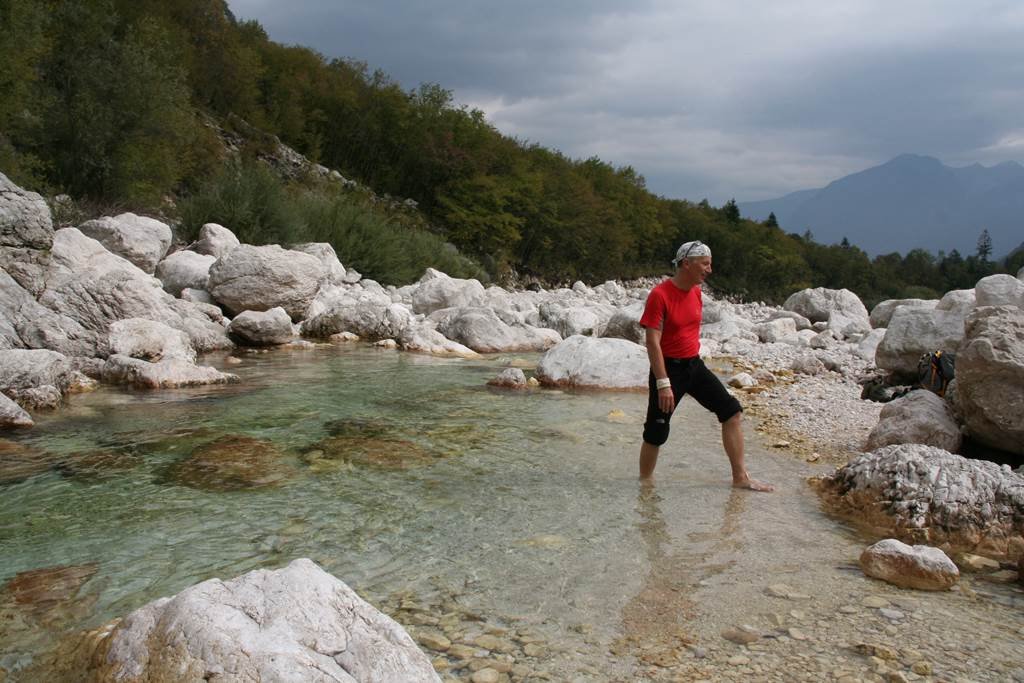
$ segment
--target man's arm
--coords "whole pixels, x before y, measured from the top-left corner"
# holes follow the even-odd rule
[[[668,378],[664,357],[660,345],[662,330],[653,328],[645,328],[645,341],[650,363],[651,369],[656,379],[664,379]],[[658,391],[659,408],[666,413],[670,413],[674,410],[675,404],[674,395],[670,387]]]

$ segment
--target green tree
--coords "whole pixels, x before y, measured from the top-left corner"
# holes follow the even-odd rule
[[[778,228],[779,226],[777,219],[774,212],[770,212],[767,218],[764,223],[767,227],[772,228]]]

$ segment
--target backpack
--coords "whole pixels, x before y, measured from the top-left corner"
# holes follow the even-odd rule
[[[954,380],[955,372],[955,354],[940,351],[923,354],[918,363],[918,375],[920,386],[938,395],[943,396],[950,381]]]

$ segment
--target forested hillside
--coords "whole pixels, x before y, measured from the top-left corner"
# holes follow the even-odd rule
[[[646,190],[643,177],[631,167],[617,168],[596,158],[576,160],[536,144],[502,135],[477,111],[458,106],[443,86],[426,84],[410,92],[363,63],[329,59],[307,48],[273,43],[258,23],[237,21],[223,0],[0,0],[0,170],[20,184],[48,195],[67,193],[79,206],[158,213],[178,222],[182,239],[205,221],[223,222],[249,241],[332,241],[344,262],[385,281],[415,279],[426,261],[440,257],[452,274],[538,277],[550,282],[634,277],[667,272],[675,247],[684,239],[701,239],[714,247],[716,288],[739,296],[775,300],[806,286],[848,287],[870,302],[896,296],[932,296],[947,289],[972,286],[979,277],[1020,263],[993,264],[984,249],[966,258],[918,251],[870,258],[854,246],[821,246],[805,235],[786,234],[774,221],[743,221],[734,201],[722,207],[654,196]],[[257,162],[270,135],[375,193],[361,192],[314,177],[276,178]],[[237,153],[226,147],[219,129],[239,133],[252,127],[269,135],[247,136]],[[398,211],[376,197],[385,195],[416,200],[418,212]]]

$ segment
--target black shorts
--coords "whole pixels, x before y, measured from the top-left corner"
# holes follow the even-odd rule
[[[685,359],[665,358],[665,364],[677,407],[684,396],[690,394],[702,406],[716,415],[721,424],[743,410],[738,400],[729,393],[718,377],[711,372],[699,357]],[[658,404],[658,391],[656,385],[656,379],[652,371],[649,375],[649,399],[647,415],[644,427],[644,442],[660,446],[667,440],[671,413],[663,413]]]

